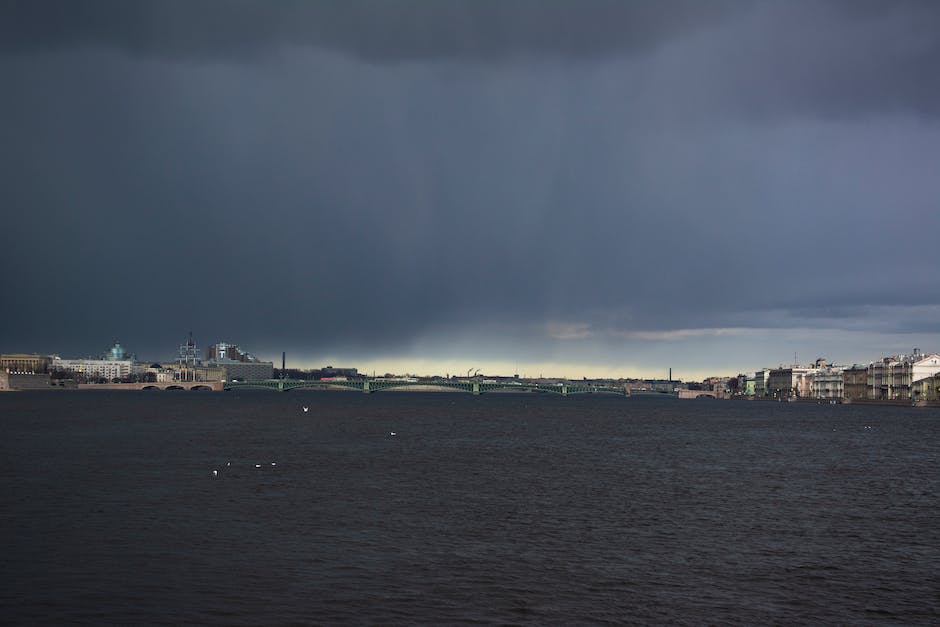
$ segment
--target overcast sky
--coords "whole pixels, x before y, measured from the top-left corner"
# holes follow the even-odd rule
[[[297,367],[352,366],[366,372],[467,373],[586,376],[699,378],[824,358],[839,363],[864,363],[894,352],[940,351],[940,3],[929,1],[608,1],[496,0],[288,1],[0,1],[0,303],[0,352],[50,352],[73,358],[102,352],[116,339],[144,359],[171,359],[190,329],[200,347],[222,339]]]

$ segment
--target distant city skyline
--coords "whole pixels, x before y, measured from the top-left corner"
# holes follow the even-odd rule
[[[837,363],[866,363],[879,356],[940,348],[940,210],[940,82],[934,77],[940,62],[940,4],[928,2],[612,1],[268,2],[203,2],[16,0],[0,4],[0,137],[0,300],[3,304],[0,350],[88,354],[116,338],[141,357],[170,358],[191,328],[200,346],[227,339],[278,365],[283,350],[292,364],[422,373],[486,372],[619,377],[700,379],[822,357]]]

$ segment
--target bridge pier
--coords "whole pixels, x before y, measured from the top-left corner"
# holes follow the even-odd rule
[[[568,394],[568,388],[566,385],[562,385],[561,388],[561,392],[562,396],[567,396]]]
[[[371,393],[372,391],[370,387],[370,382],[366,379],[363,383],[363,392],[367,394]]]
[[[478,395],[481,393],[480,389],[480,385],[477,381],[472,384],[472,392],[474,395]]]

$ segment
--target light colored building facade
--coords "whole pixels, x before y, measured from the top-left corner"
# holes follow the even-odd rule
[[[33,354],[0,354],[0,371],[15,373],[44,373],[48,371],[50,360],[48,356]]]
[[[224,367],[217,365],[197,365],[195,366],[184,366],[182,370],[177,369],[177,379],[185,381],[218,381],[226,379],[226,372]]]
[[[137,367],[131,360],[76,359],[62,359],[58,357],[54,357],[51,363],[52,369],[58,371],[69,371],[82,375],[86,378],[103,378],[109,380],[122,378],[145,371],[146,367]]]
[[[162,383],[167,383],[172,382],[177,379],[177,374],[173,369],[155,368],[150,368],[147,372],[153,372],[155,382]]]
[[[104,379],[111,381],[145,373],[149,370],[147,364],[140,364],[135,361],[135,356],[127,352],[116,340],[113,345],[98,358],[63,359],[56,355],[51,356],[49,364],[50,370],[55,371],[71,372],[81,376],[86,379]]]
[[[798,398],[808,398],[813,396],[813,379],[817,369],[793,366],[771,370],[767,382],[767,391],[769,396],[779,399]]]
[[[930,401],[935,402],[940,400],[940,373],[915,381],[912,385],[912,401]]]
[[[927,355],[921,353],[916,349],[912,355],[897,355],[883,358],[869,366],[868,379],[868,398],[872,400],[915,400],[913,383],[932,377],[940,372],[940,355],[935,353]]]
[[[818,369],[813,377],[812,386],[814,398],[825,400],[841,400],[844,395],[844,383],[843,374],[844,368],[836,366],[825,366]]]
[[[919,400],[918,393],[922,395],[926,394],[926,389],[931,385],[931,381],[940,373],[940,354],[935,354],[923,355],[923,359],[914,361],[911,366],[911,400]],[[916,389],[917,384],[920,384]]]

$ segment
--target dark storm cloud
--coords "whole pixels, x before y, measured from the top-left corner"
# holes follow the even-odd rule
[[[4,0],[0,47],[19,51],[79,45],[113,46],[134,54],[176,57],[241,58],[285,45],[314,46],[375,61],[446,59],[500,59],[517,55],[590,57],[648,48],[718,19],[734,5],[726,0],[670,0],[666,2],[625,2],[618,0],[586,0],[578,2],[555,0],[348,0],[333,2],[305,0],[166,0],[155,2],[136,0],[92,0],[84,3],[65,0]]]
[[[934,2],[849,2],[804,2],[763,4],[728,32],[729,36],[715,44],[715,54],[698,58],[727,63],[725,68],[714,66],[708,68],[716,78],[718,85],[736,93],[741,103],[752,115],[767,116],[794,111],[833,118],[886,111],[940,115],[940,83],[933,78],[934,70],[940,63],[940,5]],[[690,70],[698,69],[694,60]]]
[[[289,52],[291,46],[330,51],[375,63],[446,61],[468,63],[547,61],[594,61],[627,57],[677,44],[660,65],[651,66],[655,77],[641,77],[636,89],[669,90],[691,106],[732,110],[737,115],[767,118],[798,114],[837,116],[885,111],[911,111],[926,115],[940,114],[940,83],[933,76],[940,63],[940,4],[926,0],[850,0],[766,2],[672,0],[663,2],[536,0],[424,0],[320,2],[305,1],[217,0],[100,0],[87,2],[7,0],[0,5],[0,51],[26,53],[98,46],[120,50],[130,55],[188,62],[245,62]],[[667,109],[679,104],[660,101]]]

